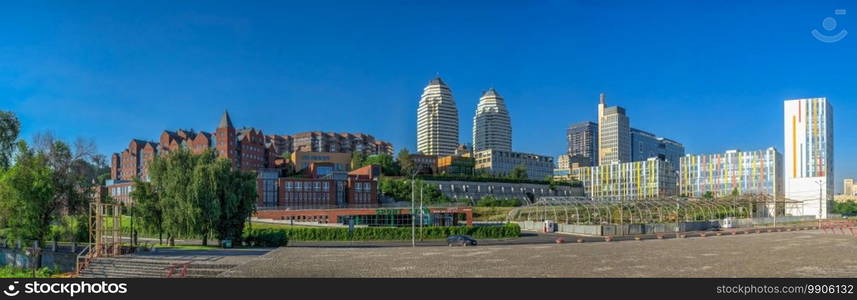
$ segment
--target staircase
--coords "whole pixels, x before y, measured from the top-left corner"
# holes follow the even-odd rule
[[[166,278],[170,274],[170,270],[173,270],[171,277],[203,278],[214,277],[236,266],[229,264],[205,263],[190,262],[181,260],[159,259],[142,256],[128,255],[116,257],[102,257],[93,259],[88,266],[81,271],[79,278]],[[188,264],[186,276],[182,276],[182,265]]]

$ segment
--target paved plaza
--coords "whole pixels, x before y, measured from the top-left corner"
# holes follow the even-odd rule
[[[408,247],[354,247],[310,245],[280,248],[258,257],[221,275],[227,277],[857,277],[857,238],[847,235],[826,234],[819,231],[800,231],[701,237],[675,239],[589,243],[543,244],[499,244],[470,247],[433,246],[412,248]]]

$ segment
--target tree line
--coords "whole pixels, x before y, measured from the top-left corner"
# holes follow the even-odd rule
[[[72,143],[65,142],[49,132],[44,132],[34,135],[30,144],[19,138],[21,125],[14,113],[0,110],[0,232],[6,240],[34,241],[57,240],[80,241],[87,238],[86,228],[80,224],[86,224],[87,207],[94,198],[104,195],[98,195],[93,187],[100,185],[109,174],[109,167],[104,156],[97,153],[94,142],[80,137]]]
[[[135,203],[132,213],[138,216],[143,230],[157,234],[161,243],[165,234],[169,244],[173,246],[175,237],[197,237],[202,239],[202,244],[207,246],[209,238],[241,242],[245,224],[255,210],[257,197],[255,173],[233,168],[231,161],[224,158],[217,158],[216,152],[209,150],[195,155],[185,148],[156,157],[149,165],[150,182],[135,179],[134,190],[129,194]]]

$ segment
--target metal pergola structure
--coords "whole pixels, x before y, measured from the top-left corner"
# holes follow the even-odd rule
[[[740,218],[783,216],[785,211],[793,211],[799,207],[802,202],[784,199],[776,199],[762,195],[752,195],[715,199],[706,199],[674,197],[628,201],[612,200],[594,200],[587,197],[541,197],[535,203],[514,209],[507,215],[507,221],[538,221],[551,220],[558,223],[571,224],[623,224],[668,223],[718,220],[731,217]]]

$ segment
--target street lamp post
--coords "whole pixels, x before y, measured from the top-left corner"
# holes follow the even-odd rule
[[[415,205],[415,173],[413,174],[411,183],[412,185],[411,213],[412,229],[412,247],[415,247],[415,232],[416,234],[415,225],[414,215]]]

